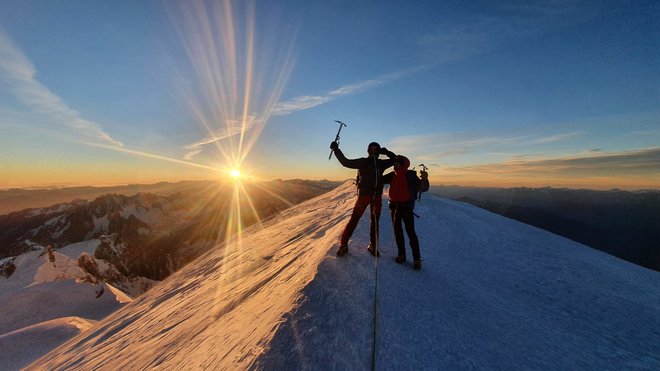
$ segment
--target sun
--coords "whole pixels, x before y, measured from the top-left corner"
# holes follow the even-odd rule
[[[241,167],[237,166],[230,166],[221,168],[220,172],[220,176],[224,181],[228,181],[237,184],[243,183],[252,179],[249,173],[245,172]]]
[[[240,178],[241,177],[241,173],[239,169],[234,168],[229,170],[229,174],[232,178],[236,180]]]

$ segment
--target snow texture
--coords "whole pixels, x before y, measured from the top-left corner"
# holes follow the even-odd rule
[[[34,281],[30,285],[30,286],[53,281],[73,279],[82,279],[87,275],[79,265],[77,259],[73,259],[61,254],[58,252],[53,252],[54,262],[46,261],[38,268],[34,277]]]
[[[0,368],[4,370],[17,370],[28,365],[54,348],[67,340],[84,331],[92,327],[96,321],[91,321],[76,317],[65,317],[44,322],[23,328],[0,336]]]
[[[109,284],[105,283],[104,285],[104,289],[109,291],[114,295],[117,302],[123,304],[132,302],[133,300],[132,298],[122,291],[113,286]]]
[[[8,278],[0,277],[0,350],[0,370],[14,370],[27,365],[81,332],[89,328],[94,320],[100,320],[132,300],[128,295],[107,284],[100,286],[78,281],[87,277],[86,273],[78,266],[76,256],[84,252],[94,251],[99,241],[89,241],[83,243],[73,244],[54,252],[55,262],[50,262],[46,251],[32,251],[16,257],[13,262],[16,266],[14,273]]]
[[[459,202],[427,196],[416,209],[423,264],[421,271],[414,271],[410,262],[399,265],[393,261],[396,251],[386,209],[380,224],[382,257],[377,261],[368,254],[368,214],[363,217],[351,242],[349,256],[336,258],[337,239],[349,217],[355,198],[355,188],[348,183],[335,190],[294,207],[262,225],[248,229],[240,242],[220,245],[128,305],[32,364],[29,369],[270,369],[371,369],[372,361],[374,300],[377,296],[375,369],[382,370],[407,369],[660,369],[660,274],[544,231]],[[376,267],[378,276],[376,297],[374,293]]]

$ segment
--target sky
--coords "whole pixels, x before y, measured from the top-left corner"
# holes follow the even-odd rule
[[[356,174],[329,157],[329,144],[335,137],[339,120],[348,124],[341,132],[340,147],[349,158],[365,157],[368,142],[376,141],[396,153],[408,156],[414,166],[428,165],[431,184],[504,187],[508,186],[635,189],[660,188],[660,15],[660,4],[653,1],[334,1],[116,1],[110,2],[5,0],[0,7],[0,188],[119,184],[227,178],[227,169],[238,168],[251,179],[349,179]]]

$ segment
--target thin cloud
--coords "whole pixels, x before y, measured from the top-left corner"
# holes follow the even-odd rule
[[[420,72],[430,67],[426,65],[421,65],[380,76],[374,79],[365,80],[343,86],[333,90],[326,94],[313,96],[307,95],[296,97],[290,100],[277,103],[271,113],[276,116],[281,116],[288,115],[294,112],[310,109],[329,102],[338,98],[366,91],[374,88],[412,75]]]
[[[398,152],[416,154],[424,153],[417,157],[424,158],[445,158],[459,155],[463,155],[495,146],[506,147],[523,142],[529,138],[527,136],[511,135],[489,135],[477,136],[472,133],[448,133],[444,134],[420,135],[397,137],[390,141],[390,146]]]
[[[243,120],[239,118],[234,120],[227,120],[222,128],[211,135],[204,138],[194,143],[184,146],[187,152],[184,156],[184,160],[190,160],[203,151],[203,147],[207,145],[221,141],[240,134],[243,128]],[[245,121],[245,130],[247,131],[255,125],[261,122],[255,115],[250,115]]]
[[[275,116],[282,116],[290,114],[294,112],[300,111],[312,108],[323,104],[329,102],[332,98],[331,94],[326,96],[302,96],[296,97],[288,101],[277,103],[273,110],[272,114]]]
[[[580,136],[584,133],[582,132],[569,132],[571,133],[566,133],[549,136],[533,140],[533,143],[540,144],[550,143],[555,142],[562,141],[575,138]]]
[[[546,156],[554,150],[550,144],[582,137],[586,132],[582,130],[567,131],[559,134],[546,134],[547,131],[558,131],[555,126],[545,127],[536,127],[506,129],[491,131],[441,133],[419,135],[402,136],[391,139],[388,145],[396,151],[427,159],[455,157],[460,157],[464,160],[477,161],[476,156],[505,158],[538,157]]]
[[[643,149],[615,152],[603,152],[597,155],[569,156],[559,158],[536,160],[516,160],[496,163],[452,168],[454,172],[486,175],[547,176],[585,177],[610,175],[616,175],[621,177],[634,175],[641,176],[657,177],[660,172],[660,148]]]
[[[27,57],[14,45],[12,41],[4,32],[0,31],[0,80],[19,101],[29,107],[37,113],[48,117],[51,123],[70,129],[95,139],[99,142],[121,147],[122,143],[114,139],[100,127],[97,123],[84,119],[79,112],[69,107],[60,97],[53,93],[49,89],[36,79],[36,69]]]
[[[518,17],[472,17],[453,24],[447,24],[421,36],[418,41],[424,63],[407,69],[346,85],[322,95],[303,95],[276,104],[272,115],[281,116],[308,109],[327,103],[337,98],[362,92],[405,77],[434,68],[446,63],[460,60],[500,48],[514,41],[543,34],[555,29],[574,25],[585,20],[574,15],[584,14],[584,9],[559,4],[555,5],[540,2],[529,4],[522,4],[509,10],[514,14],[525,14]]]
[[[188,161],[192,160],[192,159],[203,151],[202,149],[191,145],[191,146],[185,148],[189,150],[184,156],[184,160]],[[199,145],[199,147],[203,146],[201,145]]]

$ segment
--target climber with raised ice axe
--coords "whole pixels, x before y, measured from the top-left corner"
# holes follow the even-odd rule
[[[382,202],[383,182],[382,178],[385,170],[394,164],[397,156],[375,142],[370,143],[367,149],[368,157],[353,159],[347,159],[343,153],[339,148],[339,143],[335,140],[330,145],[331,149],[340,163],[345,167],[358,170],[358,177],[357,181],[358,195],[351,217],[341,236],[340,245],[336,255],[342,257],[348,253],[348,242],[354,231],[361,217],[368,206],[370,207],[370,244],[367,250],[373,255],[378,257],[379,253],[377,249],[378,229],[378,224],[382,206]],[[386,155],[390,159],[384,160],[378,158],[380,154]]]

